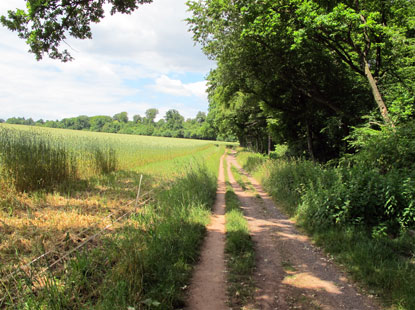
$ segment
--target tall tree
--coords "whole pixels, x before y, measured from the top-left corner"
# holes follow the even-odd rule
[[[119,121],[121,123],[127,123],[128,121],[128,113],[126,112],[122,112],[118,113],[113,116],[113,120]]]
[[[201,43],[206,54],[217,61],[218,66],[209,76],[209,102],[215,106],[216,118],[226,122],[232,115],[241,117],[241,128],[249,124],[250,131],[240,131],[235,127],[233,131],[239,138],[240,142],[246,144],[250,133],[257,132],[262,133],[262,137],[250,144],[265,145],[259,141],[266,141],[270,132],[275,142],[289,141],[296,154],[302,154],[302,150],[308,150],[310,157],[316,157],[323,160],[337,155],[345,147],[342,138],[348,134],[348,125],[356,125],[360,120],[360,116],[370,110],[370,96],[361,77],[356,78],[349,68],[337,60],[332,53],[314,41],[308,40],[299,48],[292,48],[296,42],[293,33],[297,22],[293,16],[294,11],[287,6],[280,9],[271,26],[266,22],[275,6],[286,4],[291,1],[263,1],[259,2],[219,0],[189,2],[193,15],[189,21],[195,40]],[[243,115],[250,115],[244,120]]]
[[[249,36],[254,35],[267,43],[272,39],[280,38],[280,33],[284,33],[291,45],[291,49],[301,51],[310,46],[310,41],[315,42],[317,48],[326,49],[352,70],[366,79],[382,117],[386,123],[392,124],[382,90],[387,94],[391,82],[398,83],[414,94],[413,83],[404,83],[408,77],[402,67],[414,73],[413,64],[407,62],[408,58],[414,60],[414,36],[411,32],[414,16],[415,0],[382,1],[374,0],[342,0],[326,1],[304,0],[289,0],[280,2],[270,1],[265,1],[260,4],[247,3],[240,9],[251,18],[246,27],[244,35]]]
[[[166,128],[174,131],[179,130],[183,128],[184,117],[176,110],[175,109],[171,109],[166,112],[165,117],[166,125],[165,123]]]
[[[159,112],[158,109],[152,108],[151,109],[147,109],[145,113],[146,114],[146,118],[149,123],[154,123],[154,121]]]

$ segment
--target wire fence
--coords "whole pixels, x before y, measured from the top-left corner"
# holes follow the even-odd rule
[[[59,246],[65,243],[65,240],[55,243],[54,248],[31,260],[30,262],[18,267],[4,278],[0,280],[0,291],[5,290],[0,299],[0,309],[4,308],[7,299],[13,303],[17,300],[23,298],[31,292],[25,294],[26,289],[32,290],[33,283],[33,279],[41,279],[46,272],[51,272],[53,268],[61,264],[72,257],[74,253],[76,253],[92,241],[95,240],[106,232],[117,223],[119,223],[133,215],[138,213],[139,209],[149,203],[152,199],[151,194],[154,190],[149,191],[140,196],[142,176],[141,176],[136,198],[135,200],[130,202],[126,206],[134,205],[133,209],[115,218],[106,226],[88,237],[81,237],[89,234],[87,233],[95,227],[87,227],[77,234],[76,239],[82,241],[73,248],[62,253],[57,250]],[[115,216],[114,212],[102,219],[101,223],[104,223],[107,219]],[[67,231],[66,234],[72,233],[72,231]]]

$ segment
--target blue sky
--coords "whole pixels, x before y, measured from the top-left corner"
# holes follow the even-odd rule
[[[17,35],[0,26],[0,118],[6,119],[13,116],[37,119],[59,119],[81,115],[113,115],[118,112],[127,111],[131,119],[134,114],[143,115],[148,108],[156,108],[160,110],[159,119],[170,109],[176,109],[186,118],[195,116],[198,111],[207,111],[208,106],[205,77],[214,66],[201,51],[199,46],[194,46],[185,19],[189,14],[184,0],[156,0],[151,4],[142,6],[132,15],[108,15],[100,23],[93,26],[93,40],[79,40],[69,39],[67,48],[76,59],[68,64],[46,58],[39,62],[27,52],[28,48]],[[25,7],[25,0],[9,0],[0,2],[0,15],[4,15],[10,9]]]

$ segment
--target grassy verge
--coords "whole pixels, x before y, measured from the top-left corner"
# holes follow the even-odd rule
[[[408,231],[395,235],[386,234],[381,225],[374,227],[359,222],[357,217],[355,223],[341,222],[348,214],[346,213],[336,221],[330,220],[330,212],[337,211],[347,190],[358,190],[362,188],[367,192],[360,196],[356,194],[348,196],[352,199],[369,197],[368,202],[374,201],[370,195],[371,188],[356,184],[355,188],[349,188],[345,180],[339,178],[339,171],[329,167],[324,167],[307,161],[297,160],[288,161],[280,159],[272,161],[251,153],[241,153],[240,160],[244,167],[259,178],[266,189],[283,208],[287,214],[297,219],[297,224],[313,237],[317,245],[321,246],[346,268],[353,278],[363,284],[369,293],[380,296],[387,306],[397,309],[404,310],[415,309],[415,288],[413,284],[415,280],[415,239]],[[352,202],[349,208],[344,208],[345,212],[350,212],[357,204]]]
[[[155,144],[142,145],[146,138],[126,136],[122,138],[96,134],[91,141],[83,141],[83,136],[88,137],[89,133],[72,134],[66,131],[50,131],[50,136],[45,136],[40,132],[15,133],[14,137],[31,137],[18,145],[41,151],[32,153],[34,159],[62,158],[59,156],[40,156],[50,149],[54,150],[62,144],[66,153],[74,154],[77,167],[76,179],[67,186],[56,185],[55,180],[51,189],[43,185],[31,191],[18,191],[9,180],[8,175],[1,174],[0,181],[0,309],[128,309],[172,309],[181,305],[184,291],[193,263],[197,259],[199,247],[216,188],[216,176],[220,157],[225,149],[211,143],[176,140],[157,140]],[[151,191],[152,203],[138,210],[136,215],[125,217],[120,223],[112,220],[135,211],[134,204],[141,173],[144,174],[141,194]],[[86,244],[82,251],[76,251],[39,277],[39,271],[57,260],[98,232],[108,226],[112,227]],[[16,156],[22,153],[10,148],[1,148],[11,152],[0,154],[0,161],[10,158],[15,159],[16,167],[33,164],[34,160]],[[112,152],[103,153],[108,147],[117,149],[117,167],[105,164],[115,158]],[[4,135],[2,141],[8,143],[20,140]],[[43,253],[47,253],[29,267],[24,266]],[[91,146],[87,154],[83,151],[87,145]],[[157,164],[157,169],[148,165]]]
[[[255,287],[252,278],[255,265],[255,254],[252,240],[249,234],[248,226],[241,209],[239,201],[229,182],[227,182],[227,188],[225,196],[226,208],[226,243],[225,250],[227,257],[228,279],[228,289],[229,303],[231,308],[240,308],[247,304],[252,299]]]
[[[220,153],[210,159],[210,167],[204,166],[194,167],[182,176],[171,182],[155,194],[155,202],[142,208],[137,214],[131,217],[127,225],[119,226],[111,235],[100,240],[100,246],[79,254],[67,263],[66,268],[54,272],[40,282],[33,283],[34,291],[28,289],[26,297],[18,302],[6,302],[7,307],[21,309],[171,309],[183,307],[184,288],[187,284],[191,273],[193,264],[197,261],[200,245],[205,233],[205,226],[209,221],[210,208],[214,201],[216,189],[216,177],[212,170],[217,168],[217,164]]]

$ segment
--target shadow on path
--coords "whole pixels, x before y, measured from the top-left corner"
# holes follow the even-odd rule
[[[353,285],[339,269],[318,249],[312,245],[307,237],[296,230],[294,223],[290,220],[277,209],[272,199],[262,188],[257,181],[244,171],[236,161],[234,154],[227,156],[229,180],[242,205],[243,210],[248,223],[251,235],[255,243],[256,257],[256,263],[255,282],[257,287],[254,305],[249,305],[248,309],[305,309],[309,310],[314,309],[335,310],[339,309],[358,310],[380,309],[373,300],[359,293]],[[231,171],[232,164],[249,179],[256,193],[244,191],[235,180]]]

